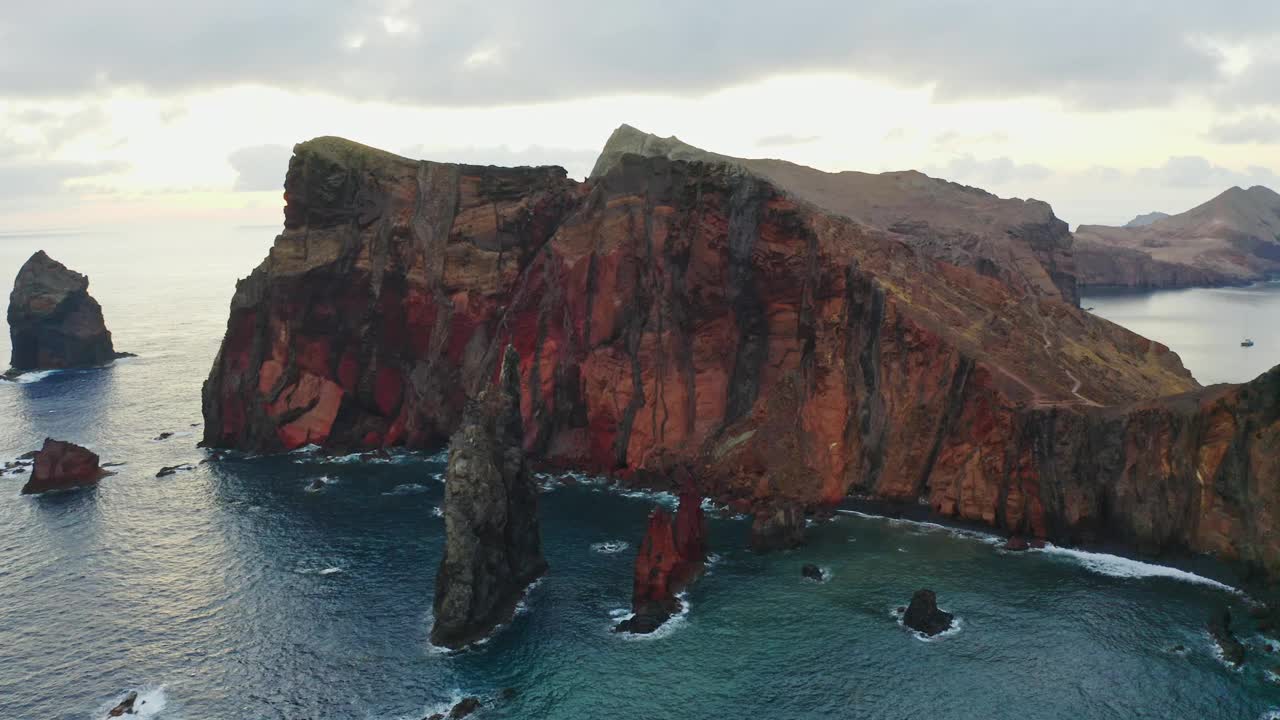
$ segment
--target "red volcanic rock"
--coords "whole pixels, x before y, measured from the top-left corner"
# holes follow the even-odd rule
[[[61,490],[93,485],[109,473],[101,469],[98,455],[73,443],[46,438],[42,447],[35,456],[30,478],[21,490],[22,494],[36,494],[54,490]]]
[[[499,169],[412,161],[332,138],[297,145],[286,181],[285,229],[262,265],[237,287],[223,345],[204,389],[205,444],[261,451],[284,450],[306,442],[348,450],[382,446],[435,447],[457,428],[465,401],[493,378],[506,343],[519,350],[524,449],[536,461],[624,478],[661,476],[690,465],[698,478],[697,492],[738,508],[821,508],[854,493],[899,502],[926,502],[936,514],[1057,541],[1121,540],[1142,548],[1213,552],[1280,572],[1280,535],[1270,518],[1276,516],[1276,393],[1268,384],[1200,389],[1170,350],[1053,298],[1049,255],[1015,254],[1027,282],[1012,280],[1013,265],[992,273],[943,261],[920,244],[808,203],[740,165],[621,155],[589,183],[575,184],[556,168]]]
[[[633,615],[615,628],[619,632],[648,633],[653,631],[680,609],[680,600],[675,596],[701,575],[706,557],[706,526],[701,504],[701,497],[691,491],[681,493],[675,519],[662,508],[655,509],[650,516],[648,528],[636,558],[632,605]]]
[[[805,516],[802,508],[794,504],[785,504],[771,509],[758,511],[754,517],[751,528],[750,545],[755,552],[761,553],[794,548],[805,543]]]

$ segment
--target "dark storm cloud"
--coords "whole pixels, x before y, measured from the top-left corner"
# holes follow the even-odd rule
[[[238,175],[233,187],[234,191],[259,191],[282,190],[289,160],[292,155],[292,147],[283,145],[263,145],[238,149],[227,158]]]
[[[854,70],[905,84],[933,83],[943,100],[1050,94],[1082,107],[1128,107],[1164,103],[1185,90],[1209,90],[1222,82],[1215,45],[1264,44],[1280,24],[1280,4],[1271,0],[1236,0],[1228,8],[1201,0],[1119,3],[1109,0],[948,0],[902,0],[892,3],[797,0],[784,4],[771,1],[603,3],[596,0],[492,0],[485,2],[378,0],[233,0],[176,4],[151,0],[110,3],[50,1],[12,4],[0,18],[0,96],[69,96],[125,85],[161,93],[245,83],[435,105],[477,105],[554,100],[624,92],[703,92],[787,71]],[[1259,74],[1256,87],[1241,95],[1251,102],[1280,102],[1278,85]]]

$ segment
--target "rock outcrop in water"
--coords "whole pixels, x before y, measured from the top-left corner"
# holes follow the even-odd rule
[[[110,331],[106,329],[100,305],[88,293],[88,278],[67,268],[40,250],[23,264],[16,277],[7,312],[11,341],[11,374],[36,370],[99,366],[126,354],[115,352]]]
[[[1205,203],[1184,213],[1156,218],[1144,224],[1116,227],[1085,225],[1077,228],[1075,250],[1077,273],[1080,285],[1091,286],[1137,288],[1162,288],[1207,285],[1242,284],[1280,273],[1280,195],[1265,187],[1257,186],[1247,189],[1234,187]]]
[[[783,503],[774,507],[757,511],[753,519],[750,534],[750,546],[756,553],[763,553],[794,548],[804,544],[806,523],[803,508],[795,503]]]
[[[1230,612],[1226,607],[1222,607],[1212,613],[1207,625],[1209,633],[1217,645],[1225,662],[1229,664],[1238,666],[1244,663],[1245,656],[1245,648],[1235,636],[1231,628],[1232,620]]]
[[[259,451],[287,450],[309,442],[344,450],[397,446],[430,448],[458,427],[465,400],[494,374],[500,349],[511,343],[520,351],[525,450],[539,463],[613,475],[635,484],[662,484],[675,467],[693,466],[700,494],[739,508],[828,507],[850,494],[931,507],[940,516],[985,523],[1015,534],[1064,542],[1123,541],[1148,550],[1193,549],[1280,572],[1280,533],[1275,530],[1277,431],[1275,371],[1249,385],[1200,389],[1168,349],[1082,311],[1037,285],[943,261],[919,244],[815,205],[740,164],[620,155],[587,184],[570,182],[558,168],[499,169],[413,161],[333,138],[298,145],[286,181],[285,230],[263,264],[238,286],[222,348],[204,388],[205,444]]]
[[[98,455],[85,448],[73,443],[46,438],[41,449],[35,455],[30,478],[21,490],[22,494],[36,494],[56,490],[65,490],[93,485],[110,473],[100,467]]]
[[[675,519],[664,508],[657,508],[651,513],[647,530],[638,552],[635,564],[632,607],[633,615],[620,623],[614,630],[641,634],[651,633],[682,608],[677,595],[701,575],[705,567],[707,548],[705,517],[701,507],[702,498],[689,487],[681,493]]]
[[[519,356],[508,346],[497,382],[469,403],[459,429],[451,439],[444,500],[445,548],[436,582],[431,643],[456,650],[481,639],[510,618],[527,587],[548,569],[542,554],[537,509],[537,488],[527,468],[521,443]]]
[[[950,629],[954,618],[953,614],[940,610],[937,605],[936,594],[931,590],[923,589],[915,592],[903,616],[903,623],[910,628],[931,637],[937,635]]]

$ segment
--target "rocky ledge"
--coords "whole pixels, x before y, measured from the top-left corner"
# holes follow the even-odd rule
[[[823,208],[740,164],[619,154],[586,183],[570,182],[559,168],[492,168],[408,160],[333,137],[298,144],[286,179],[285,227],[264,263],[237,287],[223,344],[204,388],[205,445],[274,452],[312,443],[345,451],[394,446],[434,448],[459,427],[466,401],[492,376],[507,343],[519,350],[524,449],[536,463],[614,475],[629,483],[669,486],[673,467],[692,466],[700,494],[754,513],[792,505],[808,511],[837,503],[851,493],[893,502],[926,503],[939,516],[984,523],[1029,538],[1064,542],[1121,541],[1143,549],[1208,552],[1280,573],[1280,534],[1274,526],[1280,434],[1276,370],[1248,385],[1201,389],[1168,349],[1061,301],[1039,280],[1036,288],[964,263],[953,264],[899,234]]]
[[[542,554],[537,509],[537,489],[528,470],[521,445],[519,356],[508,346],[497,383],[481,392],[467,407],[462,424],[450,443],[444,506],[445,548],[436,581],[431,643],[456,650],[484,638],[500,623],[509,620],[527,587],[548,569]]]
[[[12,345],[9,375],[38,370],[98,366],[129,354],[115,352],[110,331],[106,329],[100,304],[88,294],[89,278],[68,268],[38,250],[20,269],[16,278],[7,313]]]
[[[46,438],[41,449],[35,454],[30,478],[21,490],[22,494],[36,494],[50,491],[71,489],[93,485],[110,473],[100,467],[99,456],[85,448],[73,443]]]

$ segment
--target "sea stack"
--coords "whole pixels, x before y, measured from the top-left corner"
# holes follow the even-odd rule
[[[100,467],[98,455],[81,446],[68,442],[46,438],[40,451],[36,453],[30,478],[21,490],[21,494],[36,494],[56,490],[63,490],[93,485],[109,473]]]
[[[790,549],[803,545],[805,541],[805,518],[803,508],[794,504],[784,503],[767,510],[760,510],[755,514],[751,528],[750,544],[753,551],[761,553]]]
[[[636,559],[633,589],[632,616],[617,625],[614,631],[644,634],[653,632],[682,607],[677,595],[700,576],[704,570],[707,550],[705,518],[701,506],[702,498],[687,484],[681,493],[675,517],[662,508],[655,509],[650,516],[648,527]]]
[[[7,315],[12,345],[10,374],[38,370],[98,366],[124,355],[115,351],[110,332],[106,329],[100,304],[88,294],[89,279],[51,258],[43,251],[37,251],[19,270],[10,299]]]
[[[444,508],[445,550],[436,581],[431,643],[456,650],[485,637],[499,624],[510,619],[526,588],[548,568],[542,553],[537,512],[537,489],[525,463],[520,402],[519,355],[508,345],[497,384],[480,392],[466,407],[460,427],[450,440]]]
[[[950,613],[940,610],[937,605],[936,595],[933,590],[923,589],[915,592],[909,605],[906,609],[903,617],[903,621],[905,625],[927,636],[933,636],[951,629],[954,616]]]

